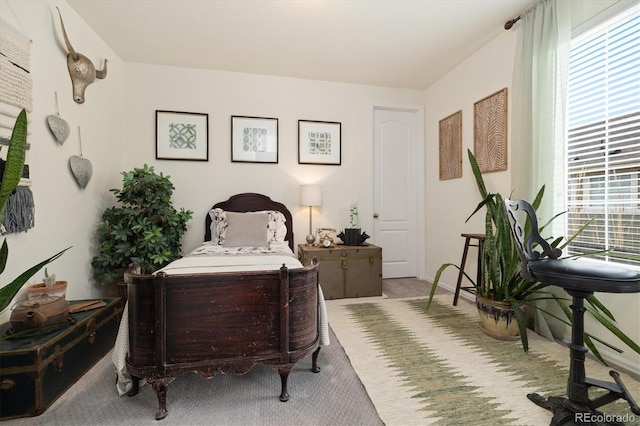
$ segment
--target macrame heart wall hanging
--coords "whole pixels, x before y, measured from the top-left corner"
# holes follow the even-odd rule
[[[70,169],[76,180],[81,189],[84,189],[87,185],[92,176],[93,171],[91,162],[83,157],[82,150],[82,142],[81,137],[80,128],[78,125],[78,134],[80,145],[80,156],[75,156],[70,157],[69,161],[69,165]]]

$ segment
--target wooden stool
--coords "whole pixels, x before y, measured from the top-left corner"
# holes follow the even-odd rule
[[[478,247],[477,266],[477,277],[476,284],[480,286],[482,279],[482,257],[485,234],[468,234],[464,233],[460,235],[465,238],[465,243],[455,292],[453,301],[453,305],[456,306],[458,301],[459,293],[461,289],[471,293],[475,293],[475,286],[469,286],[463,287],[461,286],[468,253],[469,247]],[[475,244],[471,244],[471,240],[478,240]]]

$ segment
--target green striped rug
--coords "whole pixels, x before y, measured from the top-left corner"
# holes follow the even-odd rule
[[[526,398],[527,393],[538,392],[544,396],[565,394],[569,355],[567,348],[530,333],[530,351],[524,354],[519,342],[508,342],[492,339],[479,330],[475,306],[461,301],[458,307],[451,306],[451,295],[438,296],[430,309],[426,311],[426,299],[349,299],[327,302],[329,322],[378,411],[381,418],[387,425],[549,425],[552,416],[550,412],[535,405]],[[609,381],[608,368],[588,359],[586,368],[588,377]],[[608,414],[627,414],[627,418],[634,418],[625,402],[616,402],[602,408]],[[640,383],[624,375],[625,382],[636,398],[640,400]],[[639,415],[632,424],[640,423]]]

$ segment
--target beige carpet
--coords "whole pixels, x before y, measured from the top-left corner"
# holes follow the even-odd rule
[[[195,374],[188,374],[178,377],[169,387],[167,394],[169,416],[163,420],[157,422],[154,416],[157,405],[156,393],[148,386],[142,387],[136,397],[118,397],[115,385],[115,370],[109,353],[51,406],[46,412],[39,416],[5,421],[1,425],[14,426],[52,425],[61,426],[116,426],[149,425],[157,426],[230,425],[246,426],[251,425],[279,426],[284,425],[332,425],[341,426],[364,425],[381,426],[382,423],[335,335],[331,334],[331,344],[321,350],[319,357],[320,373],[311,373],[311,357],[301,360],[290,375],[288,385],[290,400],[285,403],[279,401],[280,387],[280,378],[276,371],[269,367],[256,367],[244,375],[218,375],[209,381]]]
[[[552,414],[526,399],[527,393],[536,392],[546,395],[561,395],[565,392],[569,356],[567,348],[530,332],[530,351],[524,354],[519,342],[501,342],[485,336],[478,327],[475,306],[461,300],[458,307],[451,306],[451,295],[435,296],[441,303],[434,305],[428,312],[424,312],[426,299],[390,299],[378,298],[334,300],[327,303],[329,321],[382,419],[386,425],[422,425],[431,424],[454,425],[549,425]],[[608,368],[588,359],[586,367],[588,377],[609,381]],[[639,416],[633,416],[625,402],[619,402],[601,408],[607,413],[626,413],[630,424],[640,423]],[[623,379],[635,398],[640,399],[640,383],[623,374]]]

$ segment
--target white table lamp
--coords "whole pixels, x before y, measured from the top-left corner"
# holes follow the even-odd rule
[[[310,246],[314,244],[316,238],[312,231],[312,207],[322,205],[322,192],[321,185],[300,185],[299,201],[300,205],[309,207],[309,233],[306,238],[307,245]]]

